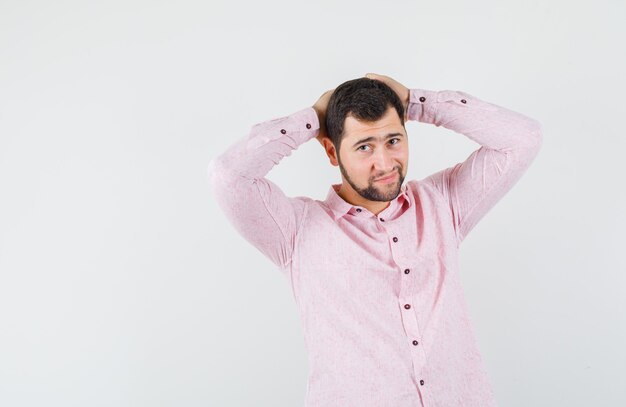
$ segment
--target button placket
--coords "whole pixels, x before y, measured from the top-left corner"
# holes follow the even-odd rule
[[[410,280],[405,280],[400,283],[405,287],[401,289],[401,293],[397,300],[400,307],[400,315],[407,339],[407,344],[410,348],[410,352],[413,362],[413,371],[416,378],[421,378],[422,370],[425,365],[426,357],[423,347],[421,345],[422,338],[416,313],[420,311],[415,308],[414,298],[410,290],[406,290],[406,286]],[[385,228],[389,234],[392,242],[391,247],[394,259],[398,265],[404,264],[410,266],[412,256],[408,256],[403,252],[403,248],[406,244],[402,230],[395,230],[393,223],[391,228],[387,227]],[[411,271],[410,267],[400,267],[407,279]]]
[[[410,298],[399,298],[398,300],[402,307],[401,310],[401,318],[407,337],[409,345],[411,348],[411,353],[413,360],[413,366],[415,377],[420,377],[422,368],[424,367],[426,359],[424,351],[420,345],[419,347],[421,336],[414,307],[412,307]]]

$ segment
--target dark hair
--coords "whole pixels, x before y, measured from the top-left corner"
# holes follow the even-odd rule
[[[343,135],[345,117],[350,115],[360,121],[371,122],[379,120],[390,106],[396,109],[402,125],[404,128],[404,107],[397,93],[380,80],[363,77],[347,81],[336,87],[329,100],[326,112],[325,122],[327,133],[338,153]]]

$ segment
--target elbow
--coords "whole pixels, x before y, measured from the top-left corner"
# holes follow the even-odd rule
[[[233,189],[237,185],[241,185],[241,181],[247,181],[248,178],[240,174],[233,166],[228,164],[228,160],[223,155],[211,159],[208,164],[206,170],[206,174],[209,186],[214,193],[218,194],[222,194]]]
[[[219,184],[219,180],[224,178],[224,167],[220,158],[221,157],[215,157],[209,161],[208,165],[206,169],[206,174],[208,179],[209,185],[214,191]]]
[[[543,142],[543,128],[541,124],[542,123],[537,122],[537,125],[535,129],[532,133],[533,138],[534,138],[536,148],[538,151],[541,147]]]
[[[540,150],[543,142],[543,131],[541,123],[533,119],[525,121],[523,129],[520,129],[518,143],[512,150],[512,155],[517,156],[517,160],[524,162],[531,162],[536,157]]]
[[[526,151],[527,151],[526,155],[528,160],[531,161],[537,156],[542,146],[543,142],[543,132],[542,128],[539,123],[528,135],[528,139]]]
[[[541,147],[543,140],[543,128],[541,123],[535,119],[531,119],[527,124],[526,128],[528,143],[532,150],[536,150],[538,151]]]

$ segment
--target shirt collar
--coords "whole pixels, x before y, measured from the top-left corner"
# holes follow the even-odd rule
[[[355,206],[347,202],[341,197],[337,193],[342,184],[331,184],[324,202],[332,211],[334,219],[335,220],[347,214],[368,216],[365,208],[360,206]],[[392,200],[390,204],[385,210],[386,211],[390,208],[394,208],[405,203],[411,204],[408,193],[407,185],[403,184],[400,192],[396,198]]]

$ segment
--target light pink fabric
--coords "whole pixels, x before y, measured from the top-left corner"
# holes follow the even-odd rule
[[[251,133],[209,162],[208,173],[214,196],[225,215],[242,236],[272,261],[289,281],[302,321],[309,363],[309,373],[305,407],[449,407],[496,406],[494,395],[478,349],[459,277],[459,245],[476,224],[512,187],[533,161],[542,144],[542,129],[538,121],[460,91],[410,89],[409,119],[444,127],[468,137],[481,145],[465,161],[421,179],[404,182],[402,193],[377,217],[364,208],[353,207],[336,194],[338,184],[330,186],[326,199],[322,201],[303,196],[287,197],[275,183],[264,177],[271,168],[300,145],[318,136],[319,120],[312,107],[252,126]]]

